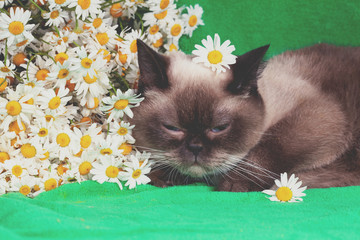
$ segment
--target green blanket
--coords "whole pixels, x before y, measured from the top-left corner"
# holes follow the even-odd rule
[[[107,183],[101,185],[95,182],[85,182],[80,185],[76,183],[62,186],[52,191],[41,194],[34,199],[28,199],[17,193],[8,194],[0,197],[0,239],[190,239],[332,239],[358,239],[360,235],[360,207],[359,203],[360,187],[354,187],[307,190],[304,202],[291,204],[285,203],[271,202],[261,193],[236,193],[214,192],[212,188],[201,185],[174,187],[163,189],[150,186],[141,186],[136,190],[128,190],[120,191],[115,184]],[[277,0],[272,1],[260,0],[194,0],[190,1],[180,0],[178,4],[192,4],[199,3],[204,9],[204,18],[205,25],[195,32],[192,39],[182,39],[180,43],[184,51],[188,53],[207,36],[218,32],[223,42],[229,38],[236,48],[236,53],[240,54],[262,45],[271,44],[267,58],[288,49],[294,49],[320,42],[325,42],[341,45],[360,45],[360,13],[358,0],[348,1],[333,1],[329,0],[305,1]]]
[[[354,187],[306,190],[307,194],[302,203],[290,203],[271,202],[261,193],[244,193],[214,192],[212,188],[201,185],[181,186],[164,189],[151,186],[141,186],[136,190],[120,191],[115,184],[105,183],[101,185],[95,182],[88,181],[81,184],[74,184],[66,185],[45,194],[40,195],[34,199],[30,199],[18,194],[8,194],[0,199],[1,210],[0,215],[0,239],[153,239],[297,239],[327,239],[331,238],[346,239],[358,239],[360,231],[360,207],[358,198],[360,194],[360,187]]]

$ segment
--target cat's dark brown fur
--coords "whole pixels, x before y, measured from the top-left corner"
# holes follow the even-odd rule
[[[322,44],[294,51],[289,51],[271,59],[265,64],[260,64],[268,46],[256,49],[237,58],[237,62],[225,73],[217,74],[202,65],[193,63],[190,56],[179,53],[171,54],[166,56],[158,54],[138,40],[139,63],[141,76],[139,83],[139,92],[146,98],[135,111],[133,122],[136,126],[133,133],[137,140],[136,144],[150,150],[158,167],[152,174],[152,182],[159,186],[203,180],[213,182],[220,191],[256,191],[272,187],[274,180],[282,172],[295,173],[309,188],[360,185],[360,48],[338,47]]]

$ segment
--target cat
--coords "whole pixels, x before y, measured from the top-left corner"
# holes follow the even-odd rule
[[[205,181],[214,186],[219,191],[231,191],[236,192],[259,191],[270,188],[281,173],[295,174],[308,188],[336,187],[354,185],[360,185],[360,47],[341,47],[324,44],[320,44],[293,51],[287,51],[265,62],[262,60],[270,45],[258,48],[237,57],[236,62],[225,72],[217,74],[209,68],[192,62],[193,56],[178,52],[165,55],[156,52],[139,39],[137,42],[140,73],[138,91],[145,99],[138,108],[134,108],[134,118],[131,122],[136,125],[133,132],[138,147],[151,152],[155,163],[153,172],[150,177],[154,185],[163,187],[171,185]]]

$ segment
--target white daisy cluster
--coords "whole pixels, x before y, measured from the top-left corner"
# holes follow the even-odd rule
[[[31,0],[27,3],[0,0],[0,194],[16,191],[28,196],[35,196],[41,192],[51,190],[65,183],[89,180],[114,182],[122,189],[123,184],[131,188],[147,183],[151,180],[146,176],[151,170],[150,153],[137,151],[132,133],[133,126],[127,120],[133,117],[132,108],[139,106],[143,98],[136,94],[137,83],[139,75],[137,59],[137,39],[141,39],[158,51],[164,52],[178,49],[178,39],[185,34],[190,36],[197,27],[203,24],[201,20],[202,10],[200,6],[178,8],[173,0],[123,0],[119,1],[103,0]]]

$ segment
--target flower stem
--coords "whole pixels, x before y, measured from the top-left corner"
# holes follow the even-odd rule
[[[5,52],[4,61],[4,65],[6,65],[8,50],[7,52],[8,48],[7,43],[7,38],[5,41]]]
[[[30,0],[41,12],[42,14],[44,11],[46,10],[44,10],[36,3],[32,0]]]

